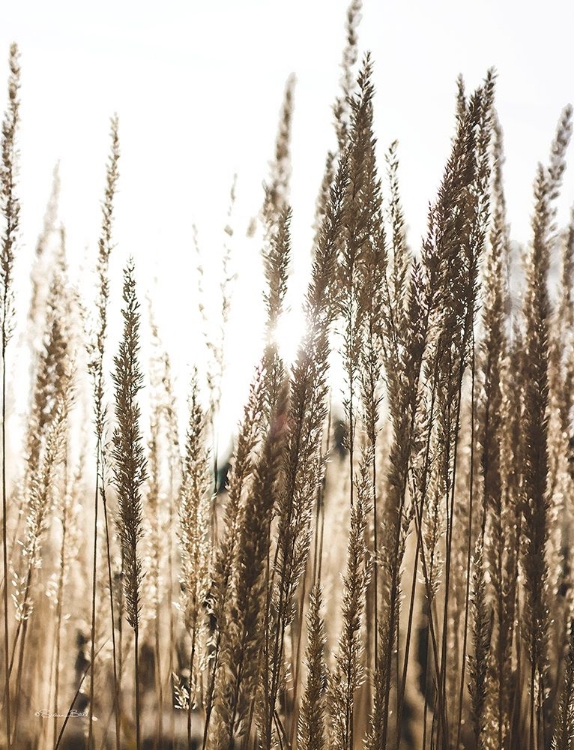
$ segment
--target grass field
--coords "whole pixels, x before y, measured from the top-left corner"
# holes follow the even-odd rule
[[[572,108],[561,112],[547,162],[534,168],[530,243],[518,252],[509,235],[504,188],[504,148],[493,72],[472,92],[459,80],[451,147],[421,247],[408,246],[401,199],[398,145],[378,145],[373,117],[373,60],[357,51],[358,1],[349,7],[340,94],[333,107],[337,146],[327,156],[323,184],[318,186],[311,270],[303,307],[304,328],[293,362],[283,360],[280,335],[291,268],[290,145],[293,87],[288,85],[258,222],[262,232],[264,338],[229,463],[217,448],[226,340],[206,319],[206,355],[190,379],[187,404],[177,397],[171,360],[137,275],[137,259],[127,262],[121,279],[110,279],[121,157],[120,124],[112,118],[101,226],[90,294],[70,276],[55,187],[29,274],[29,306],[23,311],[14,273],[21,243],[18,133],[20,118],[20,57],[13,45],[2,129],[0,287],[2,530],[0,654],[1,750],[53,749],[356,750],[456,749],[571,750],[574,746],[574,630],[571,549],[574,490],[574,224],[557,226],[556,211],[572,128]],[[217,306],[225,329],[231,307],[229,285],[223,282]],[[20,394],[29,394],[23,415],[15,406]],[[20,363],[30,362],[22,382]]]

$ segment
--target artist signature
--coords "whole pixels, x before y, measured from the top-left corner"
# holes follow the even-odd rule
[[[36,712],[35,715],[36,716],[44,718],[64,718],[68,717],[72,718],[81,717],[87,717],[89,713],[78,711],[73,709],[65,714],[58,713],[47,710],[41,710]]]

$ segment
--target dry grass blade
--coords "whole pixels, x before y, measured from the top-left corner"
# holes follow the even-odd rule
[[[343,579],[342,627],[331,685],[330,707],[333,725],[332,747],[342,750],[351,750],[355,747],[354,730],[355,694],[362,684],[364,679],[364,668],[362,663],[363,641],[362,629],[365,610],[365,597],[370,574],[370,569],[365,542],[365,532],[367,525],[368,502],[372,493],[369,479],[370,463],[367,459],[363,465],[357,493],[357,499],[351,511],[351,521],[346,572]]]
[[[548,472],[548,374],[550,302],[547,288],[550,257],[550,245],[554,231],[555,203],[565,166],[564,157],[572,129],[572,109],[567,107],[561,118],[551,152],[550,167],[539,166],[535,182],[535,209],[532,222],[533,238],[527,273],[527,287],[524,308],[527,349],[524,363],[525,371],[524,400],[524,449],[525,453],[524,490],[524,543],[523,566],[525,578],[525,620],[524,637],[531,665],[530,686],[530,745],[533,750],[544,742],[544,712],[546,684],[549,611],[547,583],[548,579],[547,546],[549,527],[547,486]]]
[[[20,69],[18,48],[15,44],[11,46],[9,63],[10,73],[8,84],[8,106],[2,124],[2,161],[0,173],[0,202],[4,225],[2,235],[2,242],[0,262],[0,293],[1,297],[0,320],[3,352],[12,334],[13,314],[13,277],[15,252],[20,223],[20,203],[16,191],[18,172],[16,137],[18,132],[20,103],[19,97],[20,81]]]
[[[485,731],[488,719],[485,710],[487,697],[489,662],[493,621],[492,612],[486,600],[485,589],[486,589],[482,558],[484,541],[480,538],[475,549],[473,572],[473,585],[471,597],[472,607],[472,632],[474,651],[469,658],[469,688],[471,699],[471,709],[474,725],[475,742],[477,750],[488,746],[485,740]]]
[[[270,553],[272,512],[276,502],[282,469],[288,394],[283,363],[278,355],[275,331],[283,310],[290,256],[290,209],[286,206],[281,212],[274,232],[270,232],[270,247],[265,256],[266,287],[265,302],[267,312],[266,329],[266,346],[261,367],[262,386],[260,391],[263,425],[268,425],[268,430],[244,505],[238,507],[237,526],[238,540],[231,569],[230,592],[223,614],[226,626],[221,633],[221,680],[216,687],[215,706],[217,713],[216,741],[221,748],[226,747],[238,732],[249,734],[251,720],[248,716],[262,682],[262,665],[261,650],[264,644],[268,573],[266,566]]]
[[[216,624],[216,630],[211,658],[205,704],[205,720],[203,741],[204,749],[207,745],[210,731],[220,732],[210,726],[215,697],[216,681],[221,662],[221,648],[223,633],[227,625],[225,618],[225,611],[231,596],[231,582],[240,529],[241,509],[245,493],[253,479],[255,467],[254,451],[259,444],[266,411],[265,378],[263,370],[258,368],[251,386],[241,425],[228,483],[228,496],[225,510],[224,527],[220,541],[215,553],[213,567],[213,583],[209,598],[209,607]]]
[[[0,168],[0,205],[3,222],[2,241],[0,261],[0,315],[2,386],[2,447],[2,510],[3,578],[4,576],[3,597],[4,666],[5,670],[3,707],[6,717],[6,745],[10,749],[12,731],[9,663],[8,588],[8,570],[7,527],[8,521],[6,459],[6,429],[7,409],[6,396],[7,374],[6,348],[12,332],[13,314],[13,276],[14,256],[20,221],[20,205],[16,190],[17,171],[17,147],[16,140],[19,123],[19,107],[20,69],[18,48],[14,43],[11,47],[9,60],[10,74],[8,84],[8,106],[2,124],[2,160]]]
[[[141,488],[146,479],[146,465],[140,421],[141,417],[137,396],[144,384],[139,362],[140,336],[140,308],[136,294],[133,261],[129,261],[124,271],[123,299],[124,305],[122,312],[124,323],[123,333],[118,352],[114,360],[115,407],[116,427],[113,434],[113,448],[112,453],[114,481],[118,499],[117,525],[122,554],[123,586],[125,596],[127,621],[134,631],[136,715],[136,733],[138,750],[140,746],[139,663],[139,630],[142,601],[142,586],[144,574],[141,556],[140,543],[143,533],[143,512]]]
[[[111,148],[106,171],[105,195],[102,207],[102,223],[98,246],[97,272],[98,288],[96,303],[97,314],[96,329],[88,346],[88,371],[92,380],[94,407],[94,416],[96,439],[96,481],[94,495],[94,532],[93,537],[90,678],[89,730],[88,743],[92,742],[93,728],[94,685],[96,638],[97,616],[96,618],[97,598],[98,523],[100,496],[103,502],[106,533],[106,544],[110,609],[112,624],[112,640],[114,671],[114,683],[117,744],[119,741],[118,679],[114,619],[114,610],[108,516],[106,498],[105,457],[104,453],[107,406],[105,399],[104,357],[107,334],[107,321],[109,297],[109,261],[113,246],[112,237],[114,218],[114,202],[119,176],[119,125],[117,115],[111,119]]]
[[[310,545],[312,507],[322,478],[321,437],[327,414],[328,331],[336,309],[330,299],[343,217],[346,187],[348,182],[346,161],[342,160],[339,165],[337,176],[319,236],[305,307],[307,330],[297,355],[290,381],[290,401],[285,452],[284,480],[277,502],[277,543],[272,573],[271,589],[274,618],[269,620],[268,675],[269,683],[261,711],[260,728],[263,744],[270,746],[273,738],[277,699],[282,679],[285,633],[293,617],[293,596],[306,566]]]
[[[342,64],[341,95],[337,98],[334,107],[335,124],[340,154],[344,153],[347,143],[351,117],[349,103],[354,92],[355,82],[354,68],[358,59],[358,40],[357,31],[361,18],[362,0],[352,0],[347,11],[346,28],[346,45],[344,49]]]
[[[236,549],[231,582],[231,594],[225,613],[226,627],[222,636],[220,681],[217,689],[215,705],[218,721],[215,747],[226,748],[240,736],[248,736],[250,729],[250,715],[257,696],[265,690],[263,684],[265,680],[263,650],[265,646],[266,622],[266,604],[268,579],[267,562],[271,552],[271,529],[272,513],[282,481],[282,463],[285,440],[287,401],[287,389],[285,383],[272,410],[269,431],[261,450],[261,455],[255,468],[253,482],[240,515],[238,543]]]
[[[306,663],[308,671],[303,695],[301,701],[301,709],[299,721],[297,743],[301,750],[324,750],[327,744],[326,727],[326,693],[328,681],[328,676],[324,653],[326,644],[325,626],[321,610],[323,599],[322,590],[320,584],[315,584],[309,594],[309,608],[307,616],[307,636]]]
[[[115,407],[116,427],[114,431],[112,456],[114,469],[114,483],[118,496],[118,514],[117,521],[124,563],[124,587],[126,598],[126,613],[128,622],[133,628],[137,628],[141,606],[142,565],[138,552],[138,544],[142,535],[142,521],[143,517],[141,489],[146,477],[146,468],[140,423],[140,410],[136,396],[143,386],[143,376],[139,364],[139,332],[140,320],[139,305],[136,295],[133,263],[129,263],[124,272],[123,307],[124,330],[118,353],[114,360]]]
[[[271,172],[269,184],[265,186],[265,197],[262,211],[262,215],[267,233],[272,236],[279,224],[281,215],[285,210],[289,200],[289,186],[291,174],[291,160],[290,145],[294,102],[295,76],[291,75],[287,81],[276,142],[274,159],[271,165]]]
[[[574,746],[574,628],[571,621],[570,630],[569,645],[562,690],[556,718],[554,734],[552,740],[552,750],[571,750]]]

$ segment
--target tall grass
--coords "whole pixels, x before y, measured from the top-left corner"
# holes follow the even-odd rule
[[[574,337],[574,222],[561,230],[556,210],[572,127],[571,107],[561,113],[547,164],[535,165],[531,241],[515,259],[506,217],[503,134],[495,106],[495,76],[490,70],[475,92],[458,83],[451,148],[420,248],[409,246],[401,197],[399,147],[377,143],[372,58],[359,59],[357,30],[362,4],[354,1],[349,8],[340,94],[334,103],[335,129],[316,206],[311,268],[303,306],[305,325],[293,362],[284,359],[279,333],[286,314],[293,248],[290,184],[294,78],[287,83],[271,170],[262,197],[263,337],[225,481],[221,481],[220,414],[231,304],[232,230],[228,227],[219,304],[205,306],[205,278],[200,272],[196,296],[207,340],[191,377],[188,410],[178,404],[171,365],[150,300],[149,321],[140,308],[133,260],[124,269],[121,301],[110,276],[119,157],[118,120],[113,117],[95,275],[96,300],[90,304],[75,287],[67,267],[65,231],[57,214],[58,175],[30,274],[32,303],[27,316],[15,315],[14,274],[20,207],[17,191],[19,57],[11,48],[8,98],[2,133],[0,307],[2,374],[2,748],[229,749],[454,750],[565,750],[574,746],[574,627],[571,546],[574,517]],[[31,394],[20,430],[7,397],[16,358],[28,350]],[[116,358],[109,357],[109,321],[122,323]],[[516,262],[524,264],[523,290],[516,292]],[[207,317],[210,306],[219,311],[217,330]],[[22,335],[12,339],[14,321],[22,319]]]
[[[18,48],[14,44],[10,51],[10,76],[8,88],[8,105],[2,127],[2,171],[1,194],[4,225],[2,234],[1,263],[1,298],[0,323],[1,327],[2,409],[2,503],[3,513],[2,534],[3,550],[4,668],[5,672],[4,689],[4,699],[6,726],[6,739],[7,747],[11,747],[12,724],[11,720],[9,635],[8,586],[9,569],[8,564],[8,527],[6,436],[7,406],[7,347],[13,330],[13,269],[19,226],[20,205],[16,191],[17,169],[17,150],[16,139],[19,120],[19,95],[20,75]]]

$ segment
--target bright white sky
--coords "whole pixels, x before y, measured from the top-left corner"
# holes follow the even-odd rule
[[[99,0],[93,3],[74,0],[21,0],[3,3],[0,12],[0,101],[4,107],[9,43],[18,42],[22,57],[21,193],[23,201],[23,263],[29,260],[41,224],[55,161],[61,160],[62,195],[61,214],[67,228],[69,251],[79,265],[95,257],[111,113],[119,112],[121,144],[121,194],[117,203],[117,267],[133,252],[146,284],[156,274],[158,315],[174,358],[188,364],[194,357],[186,330],[197,326],[192,224],[197,224],[205,253],[220,254],[232,176],[239,174],[234,246],[243,278],[238,287],[241,332],[235,334],[248,360],[253,327],[249,314],[258,295],[253,261],[260,249],[258,242],[244,240],[249,220],[261,207],[261,188],[272,152],[285,81],[292,71],[297,75],[293,145],[294,271],[297,278],[306,272],[313,210],[327,149],[333,146],[331,105],[338,87],[347,0],[137,0]],[[567,0],[479,0],[404,0],[392,2],[365,0],[359,35],[361,51],[371,50],[375,64],[376,124],[381,154],[391,141],[398,138],[403,197],[412,246],[418,246],[425,227],[427,207],[439,183],[452,132],[457,74],[462,73],[469,87],[478,85],[490,65],[499,71],[497,104],[506,139],[507,198],[514,239],[527,242],[533,178],[537,161],[546,158],[560,110],[574,99],[571,35],[574,10]],[[574,169],[567,174],[561,218],[574,198]]]

